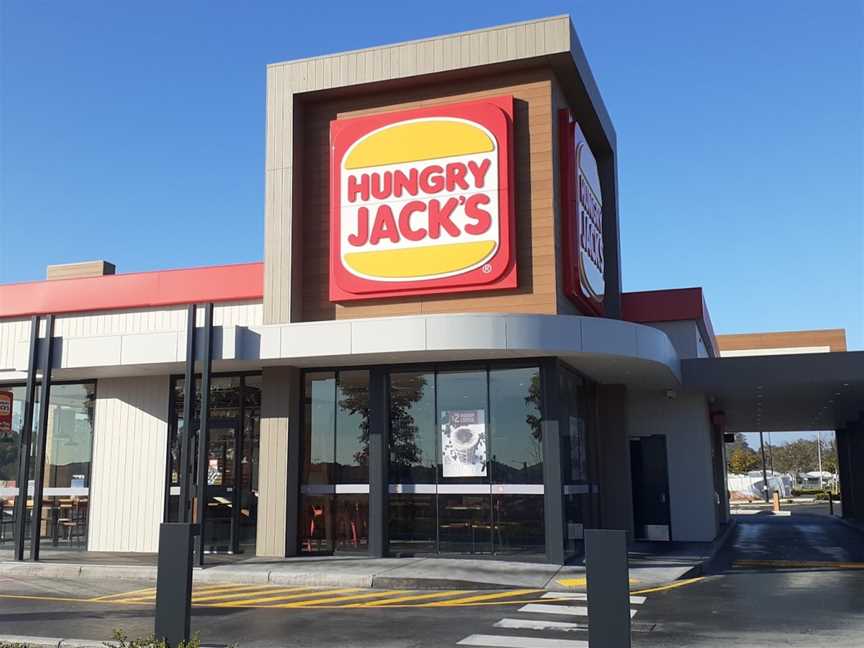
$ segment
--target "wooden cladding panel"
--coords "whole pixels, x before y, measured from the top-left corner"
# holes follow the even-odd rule
[[[826,330],[817,330],[782,332],[716,335],[719,350],[722,351],[792,348],[829,347],[832,352],[847,350],[845,333],[845,329],[830,329]]]
[[[461,312],[556,313],[556,272],[553,176],[556,166],[553,159],[552,75],[546,68],[502,74],[493,78],[486,76],[444,85],[416,87],[383,93],[304,104],[302,162],[297,167],[304,194],[302,200],[302,263],[298,269],[301,274],[298,315],[301,321]],[[480,99],[511,94],[515,100],[514,130],[516,197],[516,249],[519,287],[512,290],[396,298],[339,304],[329,302],[329,123],[334,119]]]

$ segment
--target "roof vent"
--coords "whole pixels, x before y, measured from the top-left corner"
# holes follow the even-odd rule
[[[93,277],[109,275],[114,275],[116,269],[114,264],[103,260],[90,261],[52,265],[47,266],[46,276],[47,280],[54,280]]]

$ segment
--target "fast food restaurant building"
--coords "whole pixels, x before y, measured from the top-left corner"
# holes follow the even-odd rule
[[[532,556],[559,563],[580,554],[584,527],[627,528],[634,539],[711,541],[727,520],[723,451],[724,416],[708,385],[690,390],[684,377],[686,361],[719,355],[701,289],[621,294],[615,132],[568,16],[273,65],[267,69],[264,263],[120,274],[105,261],[49,267],[47,281],[0,286],[0,389],[12,403],[0,467],[2,549],[9,546],[21,478],[16,444],[21,435],[27,369],[45,360],[51,337],[50,406],[36,410],[45,413],[43,502],[38,530],[42,545],[97,551],[155,552],[159,523],[178,516],[188,305],[196,304],[198,373],[206,330],[212,332],[204,550],[264,556],[333,553],[392,555],[462,554]],[[35,354],[30,343],[33,315],[40,316]],[[203,326],[207,304],[213,304],[212,329]]]

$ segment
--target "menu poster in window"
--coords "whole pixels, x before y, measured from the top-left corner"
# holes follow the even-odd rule
[[[0,438],[11,435],[12,431],[12,422],[13,396],[12,392],[4,391],[0,391]]]
[[[450,411],[444,410],[441,417],[441,441],[443,477],[486,477],[487,446],[485,410],[462,410]]]

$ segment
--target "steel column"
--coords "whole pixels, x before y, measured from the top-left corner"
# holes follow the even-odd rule
[[[26,531],[25,517],[26,517],[30,467],[30,459],[32,448],[33,413],[35,402],[36,371],[38,362],[39,329],[40,317],[34,315],[31,319],[31,329],[28,356],[28,365],[24,404],[23,423],[19,441],[19,464],[17,476],[18,494],[15,505],[14,554],[14,559],[21,562],[24,558],[24,546]]]
[[[197,549],[196,564],[202,567],[204,563],[205,535],[205,527],[207,508],[207,489],[209,457],[209,404],[212,361],[212,349],[213,303],[208,303],[205,307],[202,372],[201,399],[198,433],[197,505],[197,521],[200,531],[197,538]],[[240,431],[235,428],[235,435]],[[235,462],[239,459],[235,456]]]
[[[180,441],[181,451],[178,469],[180,485],[180,494],[178,506],[178,522],[190,522],[191,478],[191,444],[194,413],[195,387],[194,383],[196,308],[195,304],[190,304],[187,309],[186,363],[185,368],[183,418],[183,431]]]
[[[389,453],[388,447],[389,411],[388,374],[383,368],[372,368],[370,372],[369,391],[369,473],[369,557],[385,557],[388,550],[387,526],[388,475]]]
[[[48,315],[46,319],[45,348],[42,360],[41,383],[36,455],[34,469],[34,482],[33,505],[31,517],[31,532],[30,561],[39,561],[41,529],[42,501],[44,485],[44,477],[48,427],[48,419],[50,400],[51,374],[53,355],[53,341],[54,315]]]

